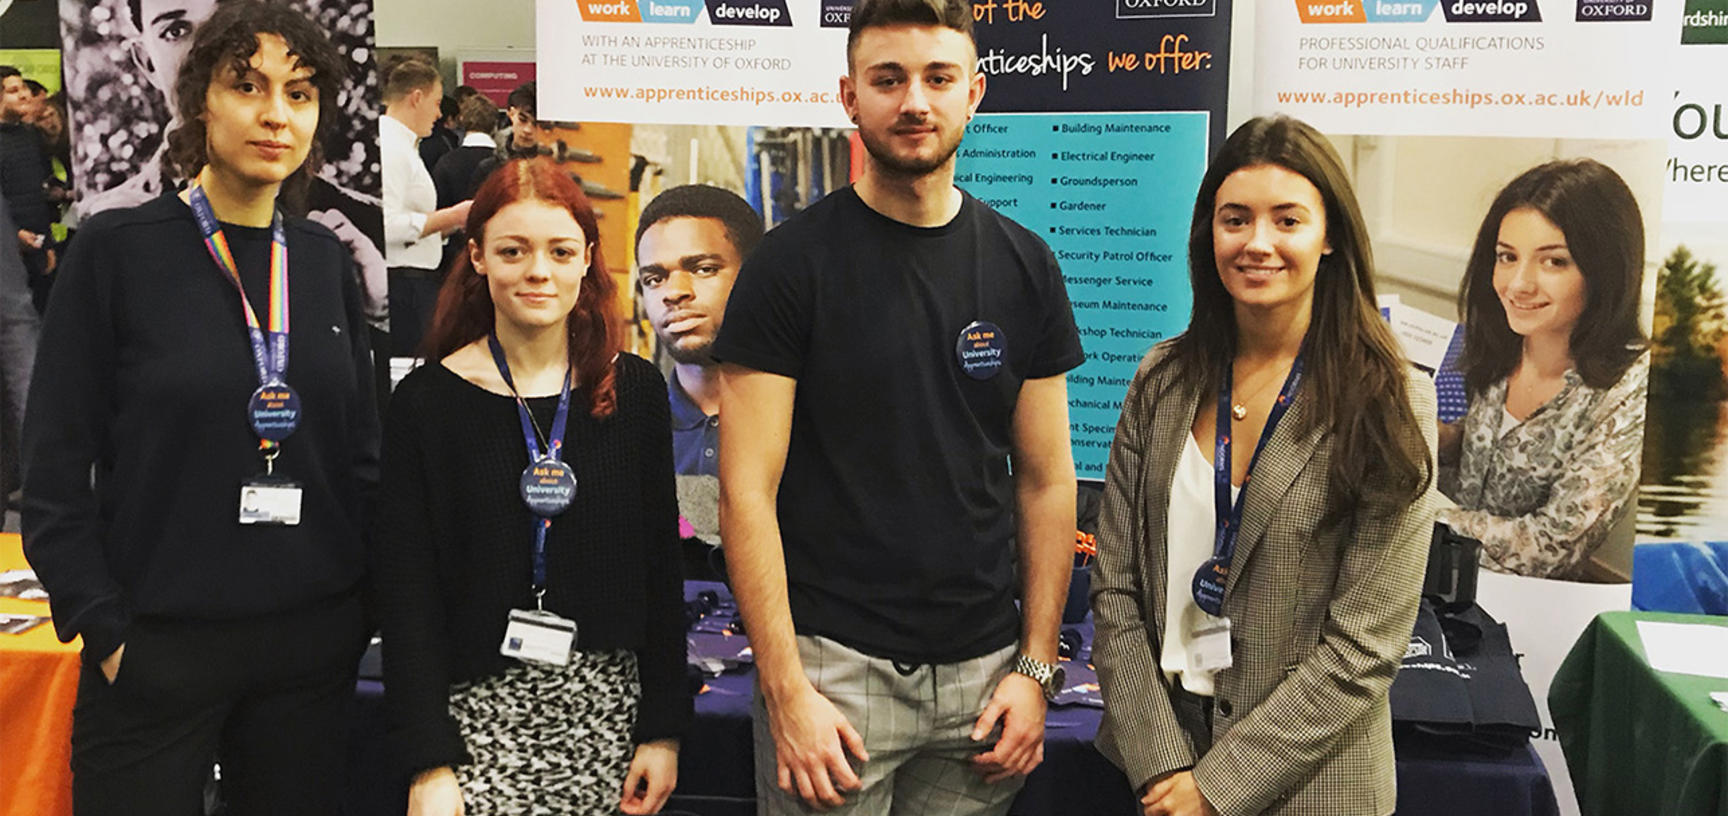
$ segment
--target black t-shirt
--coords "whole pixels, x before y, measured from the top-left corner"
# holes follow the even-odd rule
[[[714,352],[718,359],[798,380],[788,453],[777,502],[796,631],[828,637],[866,653],[912,662],[955,662],[998,650],[1018,639],[1013,553],[1012,415],[1023,380],[1063,374],[1084,359],[1059,267],[1041,239],[967,194],[955,219],[935,229],[909,226],[874,212],[849,188],[829,196],[768,234],[741,269]],[[1005,338],[1004,364],[992,379],[976,380],[961,371],[956,354],[960,335],[974,320],[995,323]]]

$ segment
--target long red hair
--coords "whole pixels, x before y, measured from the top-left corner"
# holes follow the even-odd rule
[[[473,246],[484,246],[486,223],[504,207],[521,200],[539,200],[563,207],[574,217],[590,247],[590,260],[574,307],[567,318],[569,356],[578,390],[573,396],[587,399],[590,414],[596,418],[610,415],[617,405],[613,361],[622,348],[622,326],[612,309],[617,288],[603,261],[595,213],[577,182],[550,159],[515,159],[501,166],[482,183],[475,195],[465,226],[466,235]],[[432,323],[422,347],[427,359],[440,359],[494,331],[495,312],[486,279],[474,269],[470,252],[461,252],[442,285]]]

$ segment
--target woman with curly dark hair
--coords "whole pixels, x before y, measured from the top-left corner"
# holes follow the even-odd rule
[[[48,313],[25,428],[24,548],[50,596],[61,639],[82,638],[84,660],[73,724],[74,809],[78,815],[199,813],[213,761],[220,755],[222,791],[231,813],[328,814],[337,809],[343,774],[345,715],[366,630],[361,598],[367,501],[376,480],[377,428],[364,318],[349,252],[329,229],[284,213],[284,201],[313,174],[344,67],[316,25],[281,5],[239,1],[224,4],[197,32],[177,79],[181,126],[169,135],[172,156],[191,182],[182,192],[89,218],[66,254]]]

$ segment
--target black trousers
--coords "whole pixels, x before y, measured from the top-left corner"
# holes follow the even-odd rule
[[[388,305],[390,324],[390,355],[397,357],[419,357],[421,343],[434,315],[441,277],[437,270],[408,267],[390,267],[388,271]]]
[[[138,620],[129,630],[118,676],[110,686],[96,662],[86,662],[80,677],[72,734],[73,799],[75,816],[195,816],[203,812],[203,792],[213,761],[220,759],[222,796],[233,816],[326,816],[337,812],[344,789],[350,715],[358,660],[368,638],[360,597],[357,593],[300,610],[235,621]]]

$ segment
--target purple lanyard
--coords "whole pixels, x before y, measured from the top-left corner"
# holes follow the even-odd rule
[[[1196,604],[1210,615],[1221,616],[1224,590],[1236,546],[1248,483],[1259,457],[1280,421],[1288,411],[1302,379],[1303,356],[1298,354],[1272,408],[1256,446],[1240,491],[1232,502],[1231,494],[1232,419],[1230,401],[1233,388],[1233,366],[1227,366],[1221,378],[1217,408],[1214,463],[1216,531],[1213,555],[1195,574],[1193,588]]]
[[[543,452],[538,437],[538,430],[525,402],[514,385],[502,347],[495,334],[488,334],[488,341],[496,366],[515,399],[530,461],[530,469],[536,463],[546,460],[560,461],[569,409],[571,390],[571,373],[567,371],[563,381],[550,435]],[[546,585],[545,543],[552,519],[549,515],[540,515],[534,522],[535,538],[533,556],[533,585],[537,595],[543,592]]]

